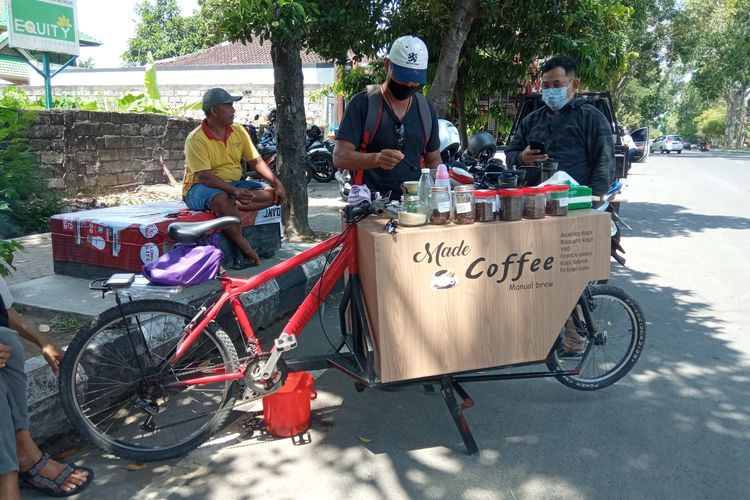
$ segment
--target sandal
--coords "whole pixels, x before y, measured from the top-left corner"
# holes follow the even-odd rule
[[[66,497],[76,495],[86,488],[94,478],[94,474],[93,470],[88,468],[69,465],[54,479],[49,479],[38,474],[50,460],[50,455],[45,451],[35,465],[25,472],[19,472],[19,478],[23,480],[29,487],[53,497]],[[69,491],[62,490],[62,486],[70,475],[77,470],[89,472],[85,482]]]
[[[586,348],[587,342],[586,338],[578,334],[577,330],[570,320],[567,320],[562,335],[562,342],[561,342],[563,353],[560,353],[565,357],[576,357],[582,355]]]

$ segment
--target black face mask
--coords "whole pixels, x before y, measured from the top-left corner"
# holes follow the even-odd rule
[[[416,91],[418,87],[414,87],[401,84],[396,82],[392,79],[389,79],[388,82],[387,87],[389,90],[397,100],[405,100],[412,96]]]

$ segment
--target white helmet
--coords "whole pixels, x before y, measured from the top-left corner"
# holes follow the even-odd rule
[[[439,119],[438,122],[440,145],[439,150],[441,154],[447,152],[450,158],[451,157],[455,156],[458,152],[460,145],[460,135],[458,130],[450,121],[443,119]]]

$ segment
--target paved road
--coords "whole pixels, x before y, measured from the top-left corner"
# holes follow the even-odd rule
[[[552,380],[538,380],[478,383],[467,387],[478,405],[466,414],[482,451],[478,456],[466,456],[460,439],[439,396],[424,394],[415,387],[396,392],[368,391],[358,394],[349,380],[332,371],[324,372],[315,382],[319,397],[314,403],[315,414],[308,445],[250,436],[240,419],[222,434],[228,441],[195,451],[181,460],[152,464],[142,470],[124,471],[125,463],[86,449],[73,457],[97,468],[98,477],[90,498],[249,499],[263,497],[274,498],[399,499],[403,498],[458,499],[674,499],[747,498],[750,487],[750,353],[748,300],[750,231],[750,160],[748,156],[689,153],[655,156],[631,169],[623,215],[633,229],[623,235],[629,268],[616,271],[612,281],[630,290],[642,304],[648,321],[648,338],[643,356],[630,375],[607,390],[590,393],[575,392]],[[312,330],[308,338],[323,349],[326,341]],[[327,329],[336,327],[331,310],[323,319]]]

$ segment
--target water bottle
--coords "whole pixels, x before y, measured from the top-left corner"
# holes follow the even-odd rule
[[[429,200],[430,188],[434,185],[431,177],[429,168],[422,168],[421,171],[421,175],[419,181],[419,186],[418,190],[419,196],[421,200],[425,205],[425,206],[429,206]]]

